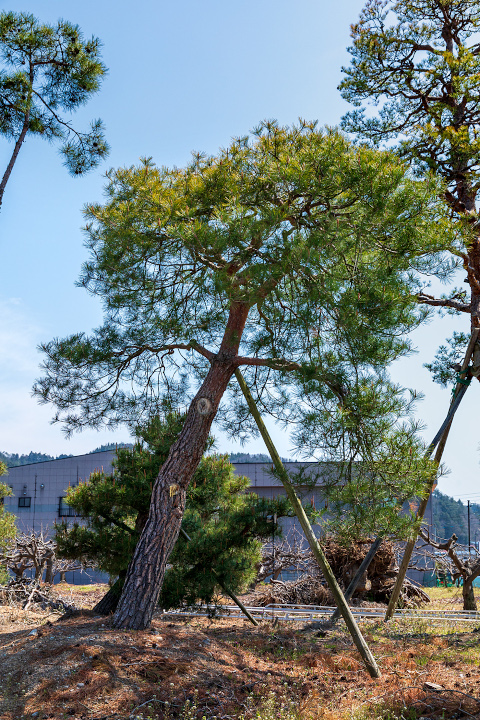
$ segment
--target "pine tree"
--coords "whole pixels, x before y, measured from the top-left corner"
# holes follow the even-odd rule
[[[197,386],[183,426],[154,484],[150,513],[134,553],[114,622],[119,627],[148,627],[157,602],[167,562],[179,532],[188,487],[201,458],[214,419],[226,389],[228,402],[236,390],[229,383],[237,367],[247,368],[247,379],[261,407],[286,423],[295,420],[303,387],[312,387],[324,408],[345,407],[345,418],[353,409],[346,410],[351,386],[361,389],[383,379],[386,364],[410,350],[405,334],[422,321],[423,314],[412,298],[419,285],[418,273],[441,272],[444,246],[453,243],[458,229],[444,217],[435,181],[418,182],[408,177],[408,168],[390,153],[350,145],[341,134],[302,122],[291,130],[266,121],[248,138],[239,139],[213,157],[195,156],[191,165],[183,169],[156,168],[151,162],[110,173],[107,202],[87,210],[89,243],[93,259],[84,266],[82,285],[104,300],[106,323],[89,337],[79,334],[44,345],[46,373],[34,389],[43,402],[54,402],[67,431],[136,419],[162,405],[163,394],[179,398],[190,383]],[[220,417],[236,429],[241,418],[240,437],[253,426],[234,399],[224,405]],[[367,445],[378,442],[374,434],[364,434]]]
[[[393,141],[400,156],[408,160],[421,178],[433,173],[444,182],[443,199],[452,217],[460,219],[468,229],[463,242],[451,244],[451,264],[465,268],[467,288],[455,288],[447,295],[435,299],[423,289],[417,294],[417,301],[427,306],[440,308],[459,316],[464,313],[469,316],[472,329],[480,327],[480,237],[476,202],[480,184],[480,46],[478,39],[480,24],[480,5],[477,0],[368,0],[358,22],[352,25],[352,62],[340,87],[343,97],[359,108],[347,114],[343,121],[344,128],[376,146]],[[446,363],[434,377],[443,383],[453,381],[457,370]],[[457,332],[453,339],[453,354],[458,353],[459,342],[465,351],[469,336]],[[480,347],[477,342],[472,372],[477,378],[480,373]],[[372,116],[362,104],[380,105],[380,111]]]
[[[256,494],[245,492],[251,483],[248,478],[234,476],[234,469],[227,456],[209,455],[202,458],[189,487],[182,527],[191,539],[188,543],[183,536],[179,537],[170,558],[159,602],[164,609],[188,604],[212,602],[219,589],[219,580],[235,592],[243,590],[255,577],[261,558],[261,540],[281,533],[280,525],[272,525],[271,518],[275,514],[279,517],[292,514],[285,496],[270,500],[260,499]],[[113,474],[97,471],[85,482],[68,489],[66,502],[89,520],[87,526],[59,524],[55,527],[59,555],[93,564],[119,580],[97,608],[109,613],[115,609],[130,560],[148,515],[153,484],[173,442],[182,428],[184,416],[170,413],[163,423],[157,416],[146,426],[137,430],[138,440],[132,448],[117,448]]]
[[[32,14],[3,11],[0,15],[0,56],[3,66],[0,70],[0,134],[14,142],[13,152],[0,183],[0,207],[3,200],[4,191],[23,143],[27,135],[38,135],[49,141],[58,140],[62,143],[60,150],[64,157],[64,163],[72,175],[80,175],[95,167],[109,152],[104,138],[101,120],[92,121],[90,132],[80,132],[73,127],[70,120],[60,115],[61,110],[69,114],[86,103],[92,94],[97,92],[106,69],[100,59],[100,41],[96,38],[85,40],[79,26],[60,20],[55,27],[40,23]]]

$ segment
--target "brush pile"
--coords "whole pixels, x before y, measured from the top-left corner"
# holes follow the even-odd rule
[[[334,601],[327,587],[321,571],[310,550],[304,549],[302,553],[302,564],[300,577],[294,581],[286,582],[273,578],[268,588],[257,596],[255,602],[263,606],[271,603],[290,604],[335,605]],[[395,543],[385,540],[377,551],[367,571],[358,583],[354,598],[365,599],[376,602],[387,603],[392,592],[398,572]],[[346,589],[371,546],[371,540],[358,541],[346,547],[336,542],[335,538],[329,537],[322,542],[322,547],[342,590]],[[399,605],[405,607],[411,607],[430,602],[428,595],[406,578],[403,586]],[[279,552],[276,559],[278,566],[282,564]]]
[[[325,583],[321,578],[306,574],[294,581],[286,582],[278,580],[272,580],[265,590],[255,597],[255,605],[264,606],[271,604],[277,604],[281,605],[285,604],[306,605],[329,606],[334,606],[335,602],[328,588]]]
[[[78,609],[73,603],[67,601],[55,592],[52,586],[46,585],[41,586],[37,581],[26,578],[18,579],[10,580],[6,586],[0,586],[0,605],[7,605],[11,607],[17,607],[26,610],[47,610],[56,611],[62,613],[71,613]]]

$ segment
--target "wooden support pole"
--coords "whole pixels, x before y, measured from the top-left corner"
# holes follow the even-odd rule
[[[371,677],[376,678],[380,677],[380,671],[372,654],[360,631],[324,553],[315,535],[301,503],[290,480],[279,455],[270,436],[247,385],[238,367],[235,374],[260,433],[266,445],[273,463],[307,539],[313,553],[323,573],[349,631],[356,646]]]
[[[248,619],[254,626],[258,626],[258,622],[251,614],[239,599],[223,582],[220,578],[217,572],[212,568],[211,569],[212,574],[216,577],[217,581],[222,588],[226,593],[235,603],[245,615]],[[180,527],[180,532],[185,539],[189,542],[191,542],[190,536]]]
[[[465,379],[467,374],[469,363],[475,348],[476,343],[480,332],[480,328],[475,328],[472,332],[471,336],[459,374],[460,378],[455,387],[449,411],[446,420],[442,426],[443,430],[441,436],[435,455],[434,460],[437,467],[440,464],[454,415],[466,391]],[[386,621],[390,620],[396,608],[400,594],[417,538],[413,537],[407,542],[397,578],[386,612],[385,617]],[[419,506],[416,515],[416,519],[423,519],[427,507],[428,501],[434,489],[436,482],[436,477],[429,487],[425,488],[426,494]],[[428,455],[438,436],[438,432],[436,437],[427,451]]]

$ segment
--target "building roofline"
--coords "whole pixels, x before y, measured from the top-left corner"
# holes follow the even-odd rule
[[[117,452],[113,450],[108,450],[92,452],[87,453],[78,455],[70,455],[63,457],[59,458],[55,458],[51,460],[47,460],[28,463],[20,464],[22,465],[8,466],[7,464],[7,471],[14,470],[21,467],[30,467],[33,465],[45,465],[50,463],[63,461],[66,460],[73,460],[79,458],[108,453]]]

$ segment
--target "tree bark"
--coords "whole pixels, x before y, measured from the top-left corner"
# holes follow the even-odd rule
[[[53,584],[53,560],[50,556],[50,558],[48,558],[46,562],[45,583],[48,584]]]
[[[113,585],[108,591],[94,607],[92,612],[102,615],[108,615],[116,611],[125,579],[125,572],[123,576],[119,577]]]
[[[144,629],[149,626],[155,611],[163,582],[166,565],[179,533],[185,507],[186,491],[203,454],[212,423],[223,395],[235,370],[238,350],[250,307],[244,303],[233,303],[219,352],[211,361],[210,370],[191,404],[182,430],[174,443],[154,485],[148,518],[136,547],[128,569],[125,583],[113,622],[116,628]]]
[[[463,609],[468,610],[477,611],[477,605],[476,600],[474,595],[473,580],[472,578],[468,579],[463,578],[463,587],[462,591],[463,597]]]
[[[22,130],[15,144],[13,152],[2,179],[0,183],[0,209],[1,207],[5,188],[12,171],[18,155],[28,130],[30,118],[30,111],[28,111],[26,115]]]

